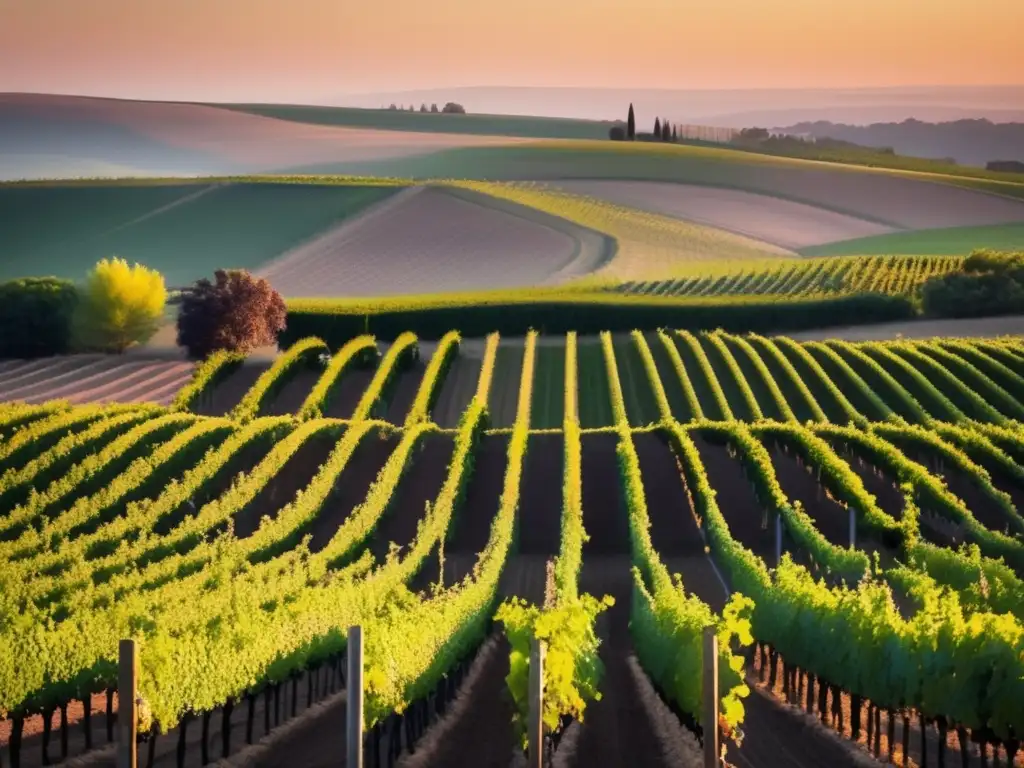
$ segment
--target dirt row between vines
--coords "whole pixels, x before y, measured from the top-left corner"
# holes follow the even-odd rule
[[[516,417],[525,349],[525,342],[521,340],[512,340],[500,339],[488,399],[488,406],[490,413],[491,426],[497,428],[508,428],[514,425]]]
[[[659,723],[650,716],[656,696],[645,677],[637,676],[631,661],[633,654],[629,625],[632,580],[627,516],[620,487],[616,449],[617,435],[584,435],[582,451],[583,511],[585,529],[590,537],[584,546],[580,591],[600,596],[607,594],[615,598],[615,605],[599,617],[597,631],[602,640],[600,656],[605,668],[601,700],[590,705],[577,734],[565,738],[570,741],[559,749],[559,763],[576,768],[598,765],[614,768],[620,766],[668,767],[692,764],[692,737],[688,739],[678,722]]]
[[[431,412],[431,419],[443,428],[453,428],[457,427],[462,415],[476,393],[483,364],[483,351],[480,347],[461,348],[440,385],[440,389]]]

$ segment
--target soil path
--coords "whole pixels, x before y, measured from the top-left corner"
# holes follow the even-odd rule
[[[513,426],[516,415],[525,349],[523,341],[509,341],[502,339],[499,343],[488,401],[492,428],[507,428]]]
[[[603,698],[589,707],[568,763],[580,768],[599,765],[603,767],[677,766],[649,718],[629,662],[632,651],[629,623],[632,588],[632,578],[627,521],[620,485],[616,451],[617,435],[584,435],[582,468],[584,524],[590,539],[584,546],[584,558],[580,578],[580,591],[598,596],[611,595],[616,603],[599,617],[597,631],[602,640],[600,655],[606,671],[602,686]]]
[[[468,351],[461,348],[445,376],[431,414],[431,419],[443,428],[456,428],[463,413],[476,393],[483,362],[482,354],[472,349]]]
[[[323,371],[305,368],[294,372],[283,385],[280,389],[261,410],[261,416],[293,415],[297,413],[320,378]]]
[[[363,503],[371,485],[400,441],[396,435],[387,436],[372,431],[365,435],[343,470],[327,503],[306,532],[311,536],[310,547],[311,552],[319,552],[326,546],[357,505]]]
[[[260,375],[270,367],[271,363],[267,361],[246,361],[222,381],[200,395],[191,410],[197,414],[209,416],[224,416],[240,403],[243,397],[256,382]]]
[[[494,635],[485,642],[473,664],[446,716],[432,727],[416,746],[416,752],[405,756],[397,762],[398,768],[508,768],[515,746],[515,736],[512,725],[514,705],[504,678],[508,674],[510,647],[503,635]]]
[[[241,539],[250,536],[257,531],[264,516],[275,519],[281,508],[292,502],[300,491],[308,486],[335,447],[340,436],[323,431],[308,438],[278,471],[267,485],[250,504],[233,516],[235,536]]]
[[[553,557],[558,554],[561,544],[561,520],[563,505],[562,485],[564,461],[564,440],[561,434],[531,435],[527,453],[520,496],[518,531],[518,552],[523,555],[546,557]]]
[[[413,463],[406,471],[387,510],[373,532],[369,546],[376,560],[383,563],[389,551],[390,541],[401,547],[402,555],[415,538],[418,523],[424,516],[427,502],[433,503],[445,482],[448,465],[454,451],[454,441],[449,435],[431,435],[421,442],[410,458]]]
[[[376,372],[376,364],[363,368],[344,371],[340,379],[335,383],[327,406],[324,410],[325,417],[346,419],[351,417],[363,394],[372,380]]]
[[[467,486],[463,502],[455,513],[445,545],[444,585],[451,585],[469,575],[480,554],[486,547],[499,506],[507,465],[508,435],[490,435],[482,437],[474,452],[472,475]],[[438,556],[435,552],[415,580],[417,586],[425,586],[432,580],[436,580],[439,572]]]
[[[725,445],[703,437],[698,433],[691,433],[691,437],[699,453],[711,486],[716,492],[716,500],[734,538],[742,545],[763,559],[770,565],[774,565],[775,549],[775,535],[772,524],[772,516],[757,503],[749,481],[744,474],[739,460],[730,456],[729,449]]]
[[[400,372],[392,383],[386,408],[386,420],[397,425],[403,424],[417,395],[419,388],[423,382],[426,362],[421,358],[408,368]]]

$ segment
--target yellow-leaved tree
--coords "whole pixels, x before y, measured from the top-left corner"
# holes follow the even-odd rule
[[[158,272],[139,264],[129,265],[126,260],[115,257],[101,260],[88,275],[80,292],[75,329],[80,346],[89,349],[122,352],[136,344],[145,343],[157,332],[163,320],[167,294],[164,277]]]

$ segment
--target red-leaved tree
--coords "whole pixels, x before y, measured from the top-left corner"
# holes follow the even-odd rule
[[[177,323],[177,344],[186,348],[190,357],[201,359],[220,349],[246,354],[257,348],[276,343],[278,333],[285,329],[286,308],[283,300],[266,279],[256,277],[243,270],[216,270],[213,282],[205,278],[198,281],[183,296]]]

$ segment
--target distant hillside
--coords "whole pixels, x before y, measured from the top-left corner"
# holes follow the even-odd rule
[[[876,123],[864,126],[841,124],[823,121],[797,123],[778,129],[788,133],[812,135],[817,138],[831,138],[871,147],[889,147],[901,155],[931,158],[951,158],[961,164],[984,167],[987,162],[995,160],[1013,160],[1024,161],[1024,122],[994,123],[984,119],[968,119],[949,122],[929,123],[912,119],[897,123]]]
[[[217,156],[206,147],[194,145],[186,136],[178,140],[173,134],[176,126],[174,118],[181,109],[143,102],[29,94],[0,94],[0,179],[82,176],[196,175],[206,173],[232,173],[240,170],[240,166]],[[183,128],[196,125],[201,119],[190,115]]]
[[[447,114],[420,111],[421,105],[431,106],[435,101],[398,101],[399,106],[414,105],[414,110],[400,109],[335,107],[271,104],[221,104],[209,105],[260,116],[309,124],[385,130],[505,136],[528,138],[598,139],[607,139],[611,122],[578,119],[474,113],[471,109],[469,114]]]
[[[102,176],[181,176],[265,173],[283,167],[390,159],[461,147],[522,141],[514,138],[406,130],[388,131],[331,124],[315,125],[200,104],[139,101],[42,94],[0,93],[0,180]],[[462,118],[466,115],[409,115],[417,118]]]

